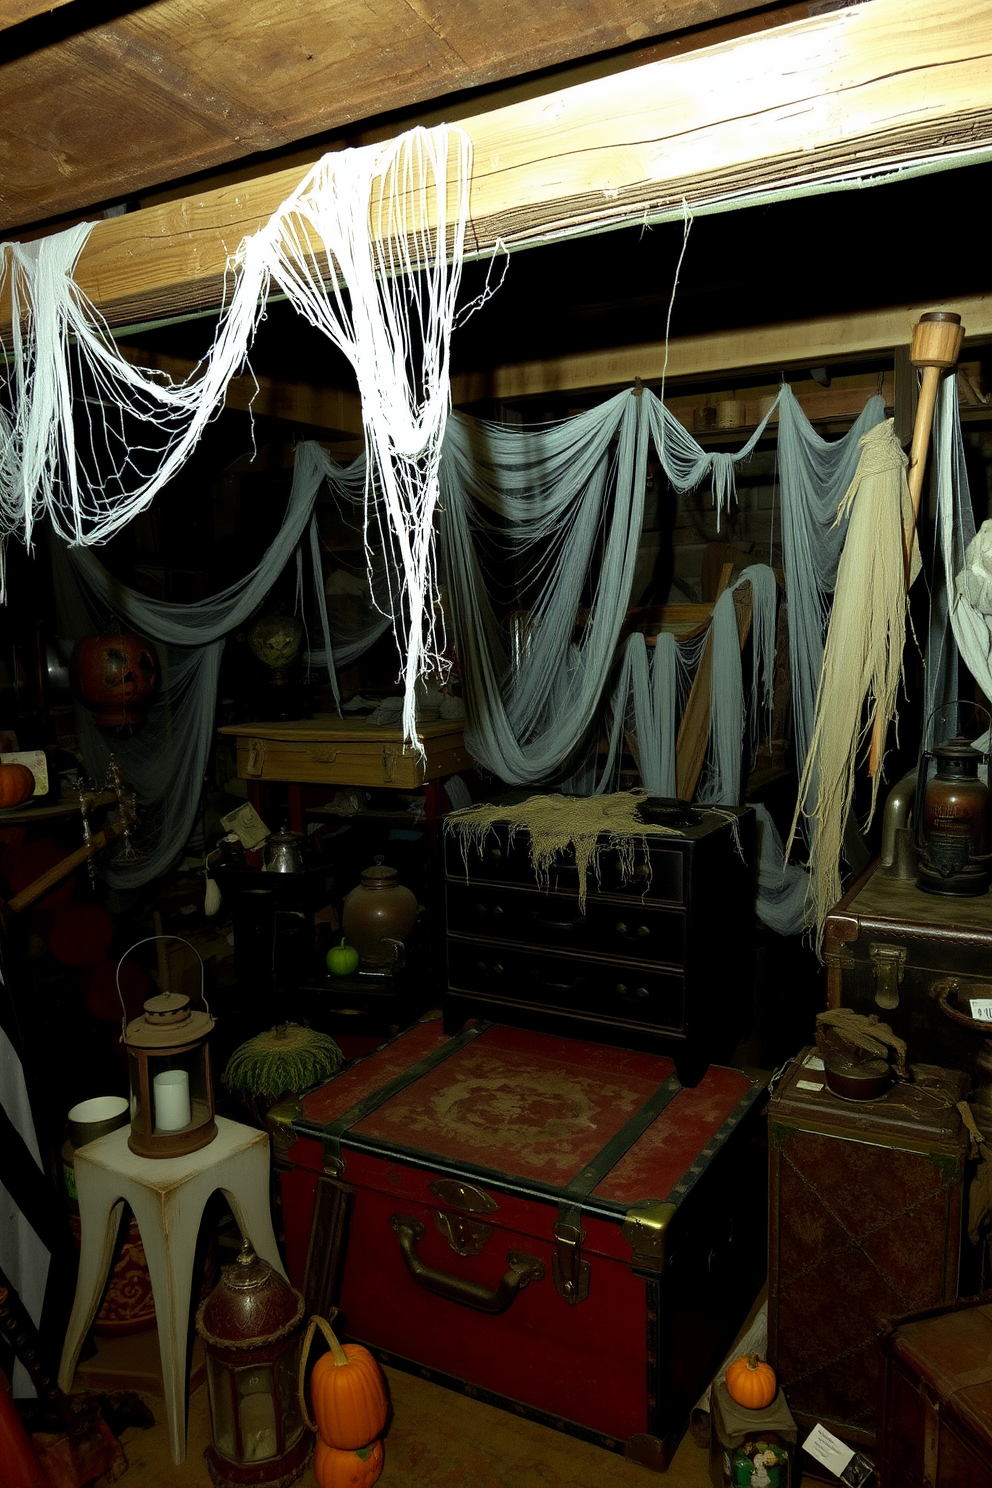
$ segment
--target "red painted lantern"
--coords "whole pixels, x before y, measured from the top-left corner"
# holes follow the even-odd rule
[[[85,706],[93,712],[95,721],[100,727],[120,729],[140,725],[158,685],[159,668],[157,655],[151,643],[136,634],[117,630],[102,634],[85,636],[74,647],[70,661],[70,680],[74,693]]]
[[[296,1402],[304,1299],[270,1264],[258,1258],[246,1240],[236,1262],[224,1269],[222,1280],[197,1311],[196,1328],[205,1348],[213,1443],[204,1452],[214,1485],[267,1485],[271,1488],[286,1488],[303,1472],[311,1456],[313,1441],[303,1422]]]

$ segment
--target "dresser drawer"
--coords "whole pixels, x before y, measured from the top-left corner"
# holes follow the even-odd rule
[[[607,964],[583,957],[528,950],[513,946],[460,942],[453,938],[448,941],[449,990],[480,995],[497,1008],[492,1015],[498,1017],[498,1005],[567,1011],[617,1022],[635,1022],[680,1033],[684,1025],[684,985],[682,975],[649,968]]]
[[[589,902],[600,893],[624,895],[653,902],[683,904],[685,896],[684,848],[681,843],[668,847],[659,846],[656,839],[646,850],[639,842],[633,848],[633,867],[626,868],[617,849],[604,848],[599,855],[596,870],[590,869],[587,884]],[[445,866],[449,881],[495,881],[533,887],[535,880],[527,833],[517,834],[511,843],[506,829],[498,827],[487,835],[480,848],[451,832],[445,833]],[[547,890],[576,896],[578,890],[578,876],[573,853],[565,852],[549,868]]]
[[[589,896],[584,911],[579,908],[577,897],[512,886],[448,881],[447,888],[448,935],[511,942],[540,949],[559,947],[564,950],[682,967],[685,952],[684,913],[680,908],[663,908],[636,900]]]

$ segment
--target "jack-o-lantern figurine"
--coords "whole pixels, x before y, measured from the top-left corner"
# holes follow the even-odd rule
[[[117,629],[103,634],[86,636],[76,643],[70,661],[70,680],[74,692],[81,702],[93,712],[95,722],[101,727],[120,730],[140,726],[158,685],[159,669],[157,654],[149,641],[135,634]]]

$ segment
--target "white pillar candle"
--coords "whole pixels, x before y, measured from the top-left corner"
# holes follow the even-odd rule
[[[188,1075],[183,1069],[165,1070],[153,1078],[155,1127],[156,1131],[177,1131],[189,1125],[191,1118]]]

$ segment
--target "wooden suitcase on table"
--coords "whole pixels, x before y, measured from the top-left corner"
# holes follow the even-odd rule
[[[992,982],[992,897],[987,893],[973,898],[936,895],[919,890],[913,882],[890,877],[876,864],[852,886],[825,921],[824,957],[828,970],[828,1005],[879,1016],[907,1041],[910,1059],[972,1072],[981,1041],[975,1032],[959,1025],[940,1009],[939,994],[950,979],[955,982],[961,998],[992,996],[981,984]]]
[[[792,1062],[768,1104],[770,1176],[769,1295],[769,1354],[799,1425],[809,1429],[818,1421],[853,1446],[873,1449],[880,1401],[881,1361],[876,1339],[891,1320],[918,1309],[953,1299],[957,1294],[962,1232],[967,1138],[954,1102],[963,1098],[964,1076],[927,1065],[914,1067],[917,1086],[898,1085],[871,1102],[845,1100],[829,1091],[816,1049],[807,1049]]]
[[[694,1089],[681,1087],[669,1058],[481,1022],[451,1038],[437,1020],[425,1020],[307,1096],[277,1108],[272,1124],[279,1163],[289,1272],[313,1308],[341,1306],[346,1335],[371,1347],[382,1360],[628,1455],[659,1470],[665,1468],[688,1418],[762,1283],[765,1257],[765,1158],[759,1112],[764,1092],[739,1071],[713,1066]]]
[[[885,1392],[879,1468],[881,1488],[992,1488],[992,1292],[945,1308],[931,1310],[903,1320],[884,1338],[882,1346],[886,1361]]]

